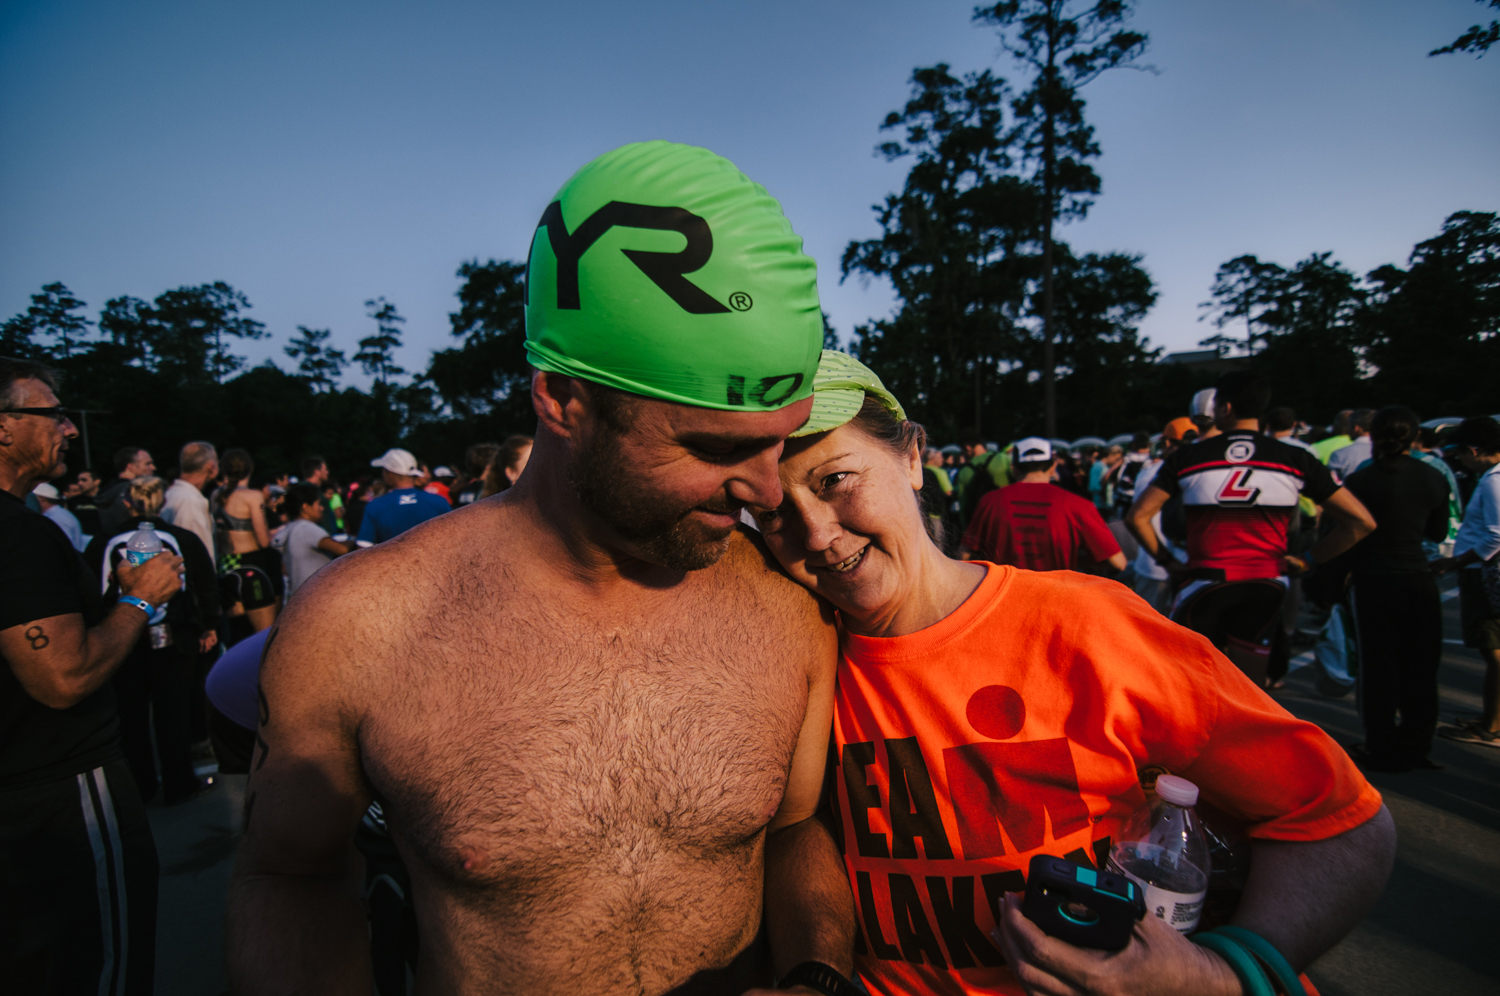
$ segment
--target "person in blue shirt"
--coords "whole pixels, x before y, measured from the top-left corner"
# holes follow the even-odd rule
[[[440,497],[417,489],[415,485],[422,472],[414,456],[404,449],[392,448],[379,458],[371,461],[371,466],[381,468],[384,480],[391,489],[388,493],[368,503],[356,540],[359,547],[368,547],[392,538],[421,523],[450,510],[450,504]]]

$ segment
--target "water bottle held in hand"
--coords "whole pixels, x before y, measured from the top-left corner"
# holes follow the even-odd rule
[[[1147,914],[1156,916],[1184,934],[1196,929],[1202,914],[1211,864],[1210,854],[1198,816],[1193,809],[1199,797],[1195,784],[1174,775],[1161,775],[1156,783],[1157,800],[1138,810],[1122,828],[1118,840],[1111,848],[1109,863],[1111,869],[1140,884],[1145,895]]]
[[[125,558],[133,566],[140,566],[164,551],[164,547],[152,523],[143,521],[137,530],[126,543]],[[148,625],[157,625],[166,619],[166,609],[164,605],[158,608],[148,621]]]

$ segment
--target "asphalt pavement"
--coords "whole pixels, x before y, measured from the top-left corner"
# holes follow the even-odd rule
[[[1445,770],[1369,775],[1393,812],[1398,829],[1398,857],[1392,878],[1376,909],[1349,937],[1318,961],[1308,973],[1324,996],[1389,996],[1439,993],[1449,996],[1494,996],[1500,992],[1500,959],[1495,958],[1500,912],[1500,749],[1438,740],[1432,756]],[[228,991],[224,962],[224,913],[226,892],[238,840],[245,776],[226,776],[216,791],[176,807],[149,807],[162,865],[155,992],[160,996],[217,996]],[[1444,601],[1446,644],[1440,675],[1443,722],[1479,711],[1483,665],[1476,652],[1458,645],[1457,600]],[[1316,694],[1312,667],[1295,670],[1275,697],[1296,715],[1319,724],[1344,746],[1363,739],[1352,695],[1335,701]]]

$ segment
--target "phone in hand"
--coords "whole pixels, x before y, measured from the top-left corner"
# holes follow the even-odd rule
[[[1047,855],[1037,855],[1031,860],[1022,908],[1022,913],[1048,935],[1080,947],[1117,952],[1128,945],[1135,924],[1144,916],[1146,909],[1141,887],[1125,877],[1084,867],[1068,860]]]

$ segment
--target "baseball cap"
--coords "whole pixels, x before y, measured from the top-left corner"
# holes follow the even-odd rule
[[[440,466],[433,471],[434,478],[450,478],[456,476],[453,470],[446,466]]]
[[[1197,427],[1191,418],[1185,416],[1176,418],[1167,423],[1162,432],[1163,437],[1175,441],[1181,441],[1188,432],[1197,432]]]
[[[371,461],[370,465],[398,475],[415,477],[421,474],[420,468],[414,456],[409,451],[399,448],[392,448],[380,457]]]
[[[875,397],[896,419],[904,420],[906,416],[900,403],[885,387],[876,374],[858,360],[846,353],[824,349],[821,354],[817,370],[813,380],[814,400],[812,409],[806,422],[790,435],[795,438],[831,430],[847,423],[859,412],[867,396]]]
[[[1054,452],[1052,445],[1049,440],[1039,437],[1028,437],[1021,440],[1016,444],[1017,462],[1037,462],[1051,460]]]
[[[1190,404],[1190,417],[1205,417],[1213,420],[1216,392],[1216,388],[1206,388],[1195,393]]]
[[[45,498],[52,501],[60,501],[60,496],[55,486],[50,483],[43,482],[36,485],[33,489],[33,494],[41,498]]]
[[[546,208],[531,241],[527,267],[525,315],[527,360],[538,369],[577,377],[649,398],[713,409],[754,412],[777,410],[810,396],[824,333],[814,264],[775,199],[729,161],[703,148],[661,141],[626,144],[587,163],[564,184]]]

